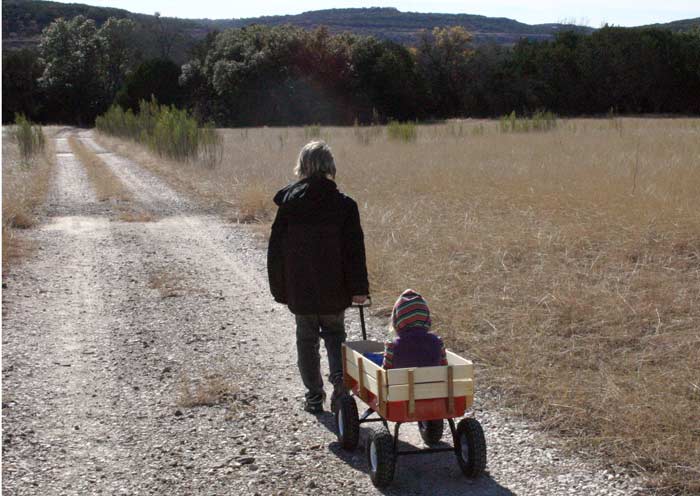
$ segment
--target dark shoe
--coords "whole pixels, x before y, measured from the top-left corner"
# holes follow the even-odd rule
[[[314,414],[318,414],[323,413],[323,405],[322,403],[312,402],[305,401],[304,404],[303,409],[307,412]]]
[[[303,407],[305,411],[315,414],[322,413],[323,411],[323,405],[325,401],[326,396],[325,392],[315,397],[305,399]]]

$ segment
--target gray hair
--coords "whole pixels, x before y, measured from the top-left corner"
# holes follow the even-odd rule
[[[330,176],[335,178],[336,172],[336,168],[333,156],[330,147],[323,141],[311,141],[302,148],[298,157],[294,172],[300,178],[305,178],[315,176]]]

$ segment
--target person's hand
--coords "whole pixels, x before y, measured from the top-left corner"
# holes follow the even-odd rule
[[[352,298],[352,302],[355,304],[362,304],[366,301],[367,297],[367,295],[354,295]]]

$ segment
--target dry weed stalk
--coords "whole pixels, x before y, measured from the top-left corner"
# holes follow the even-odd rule
[[[181,296],[187,289],[183,282],[182,277],[176,274],[171,270],[162,270],[149,274],[148,288],[157,290],[162,298]]]
[[[220,373],[208,373],[201,380],[193,381],[186,377],[183,377],[179,386],[179,393],[176,405],[188,408],[198,406],[211,406],[234,400],[234,395],[238,392],[238,387]]]
[[[435,328],[453,347],[476,360],[480,382],[499,388],[510,405],[563,434],[573,446],[598,449],[616,462],[641,470],[653,484],[679,492],[700,492],[700,354],[700,194],[700,133],[697,119],[618,119],[613,128],[607,120],[565,120],[548,133],[500,133],[498,121],[463,121],[457,134],[453,123],[420,127],[416,141],[409,143],[378,138],[360,146],[353,128],[323,128],[336,157],[340,187],[359,201],[365,234],[372,289],[377,304],[385,308],[408,286],[427,296],[435,316]],[[224,163],[210,170],[163,165],[165,175],[179,175],[189,189],[245,206],[246,191],[266,192],[268,200],[279,187],[292,180],[291,169],[299,149],[307,140],[303,128],[224,130]],[[267,203],[268,217],[274,215],[274,205]]]
[[[151,213],[144,210],[128,208],[122,208],[118,216],[118,220],[125,222],[153,222],[157,218]]]
[[[3,270],[7,269],[12,259],[20,258],[31,250],[32,244],[18,236],[15,230],[31,228],[36,224],[37,211],[44,202],[49,190],[55,165],[54,136],[56,129],[51,127],[43,128],[47,136],[41,152],[26,158],[21,157],[13,126],[4,126],[3,130],[2,149],[2,258]]]

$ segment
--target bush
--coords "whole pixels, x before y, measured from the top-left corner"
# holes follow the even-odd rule
[[[556,115],[549,111],[539,110],[533,114],[531,118],[522,117],[518,118],[514,110],[509,115],[500,117],[500,129],[502,133],[515,132],[548,131],[557,127],[557,119]]]
[[[96,126],[99,131],[145,144],[159,155],[180,161],[195,160],[199,159],[206,165],[212,167],[222,159],[222,140],[215,128],[211,125],[199,126],[197,121],[185,111],[172,106],[160,105],[153,99],[149,101],[141,100],[139,104],[139,113],[135,114],[130,110],[124,111],[119,105],[114,105],[103,115],[96,118]]]
[[[390,121],[387,126],[388,139],[406,142],[414,142],[417,138],[417,131],[416,124],[412,122],[406,122],[402,123],[397,121]]]
[[[14,135],[17,141],[22,161],[26,163],[35,155],[44,151],[45,145],[45,138],[42,130],[40,126],[34,125],[22,114],[17,114],[15,118],[15,124]]]
[[[304,132],[306,140],[310,139],[319,138],[321,135],[321,128],[319,124],[316,124],[308,126],[304,126]]]

